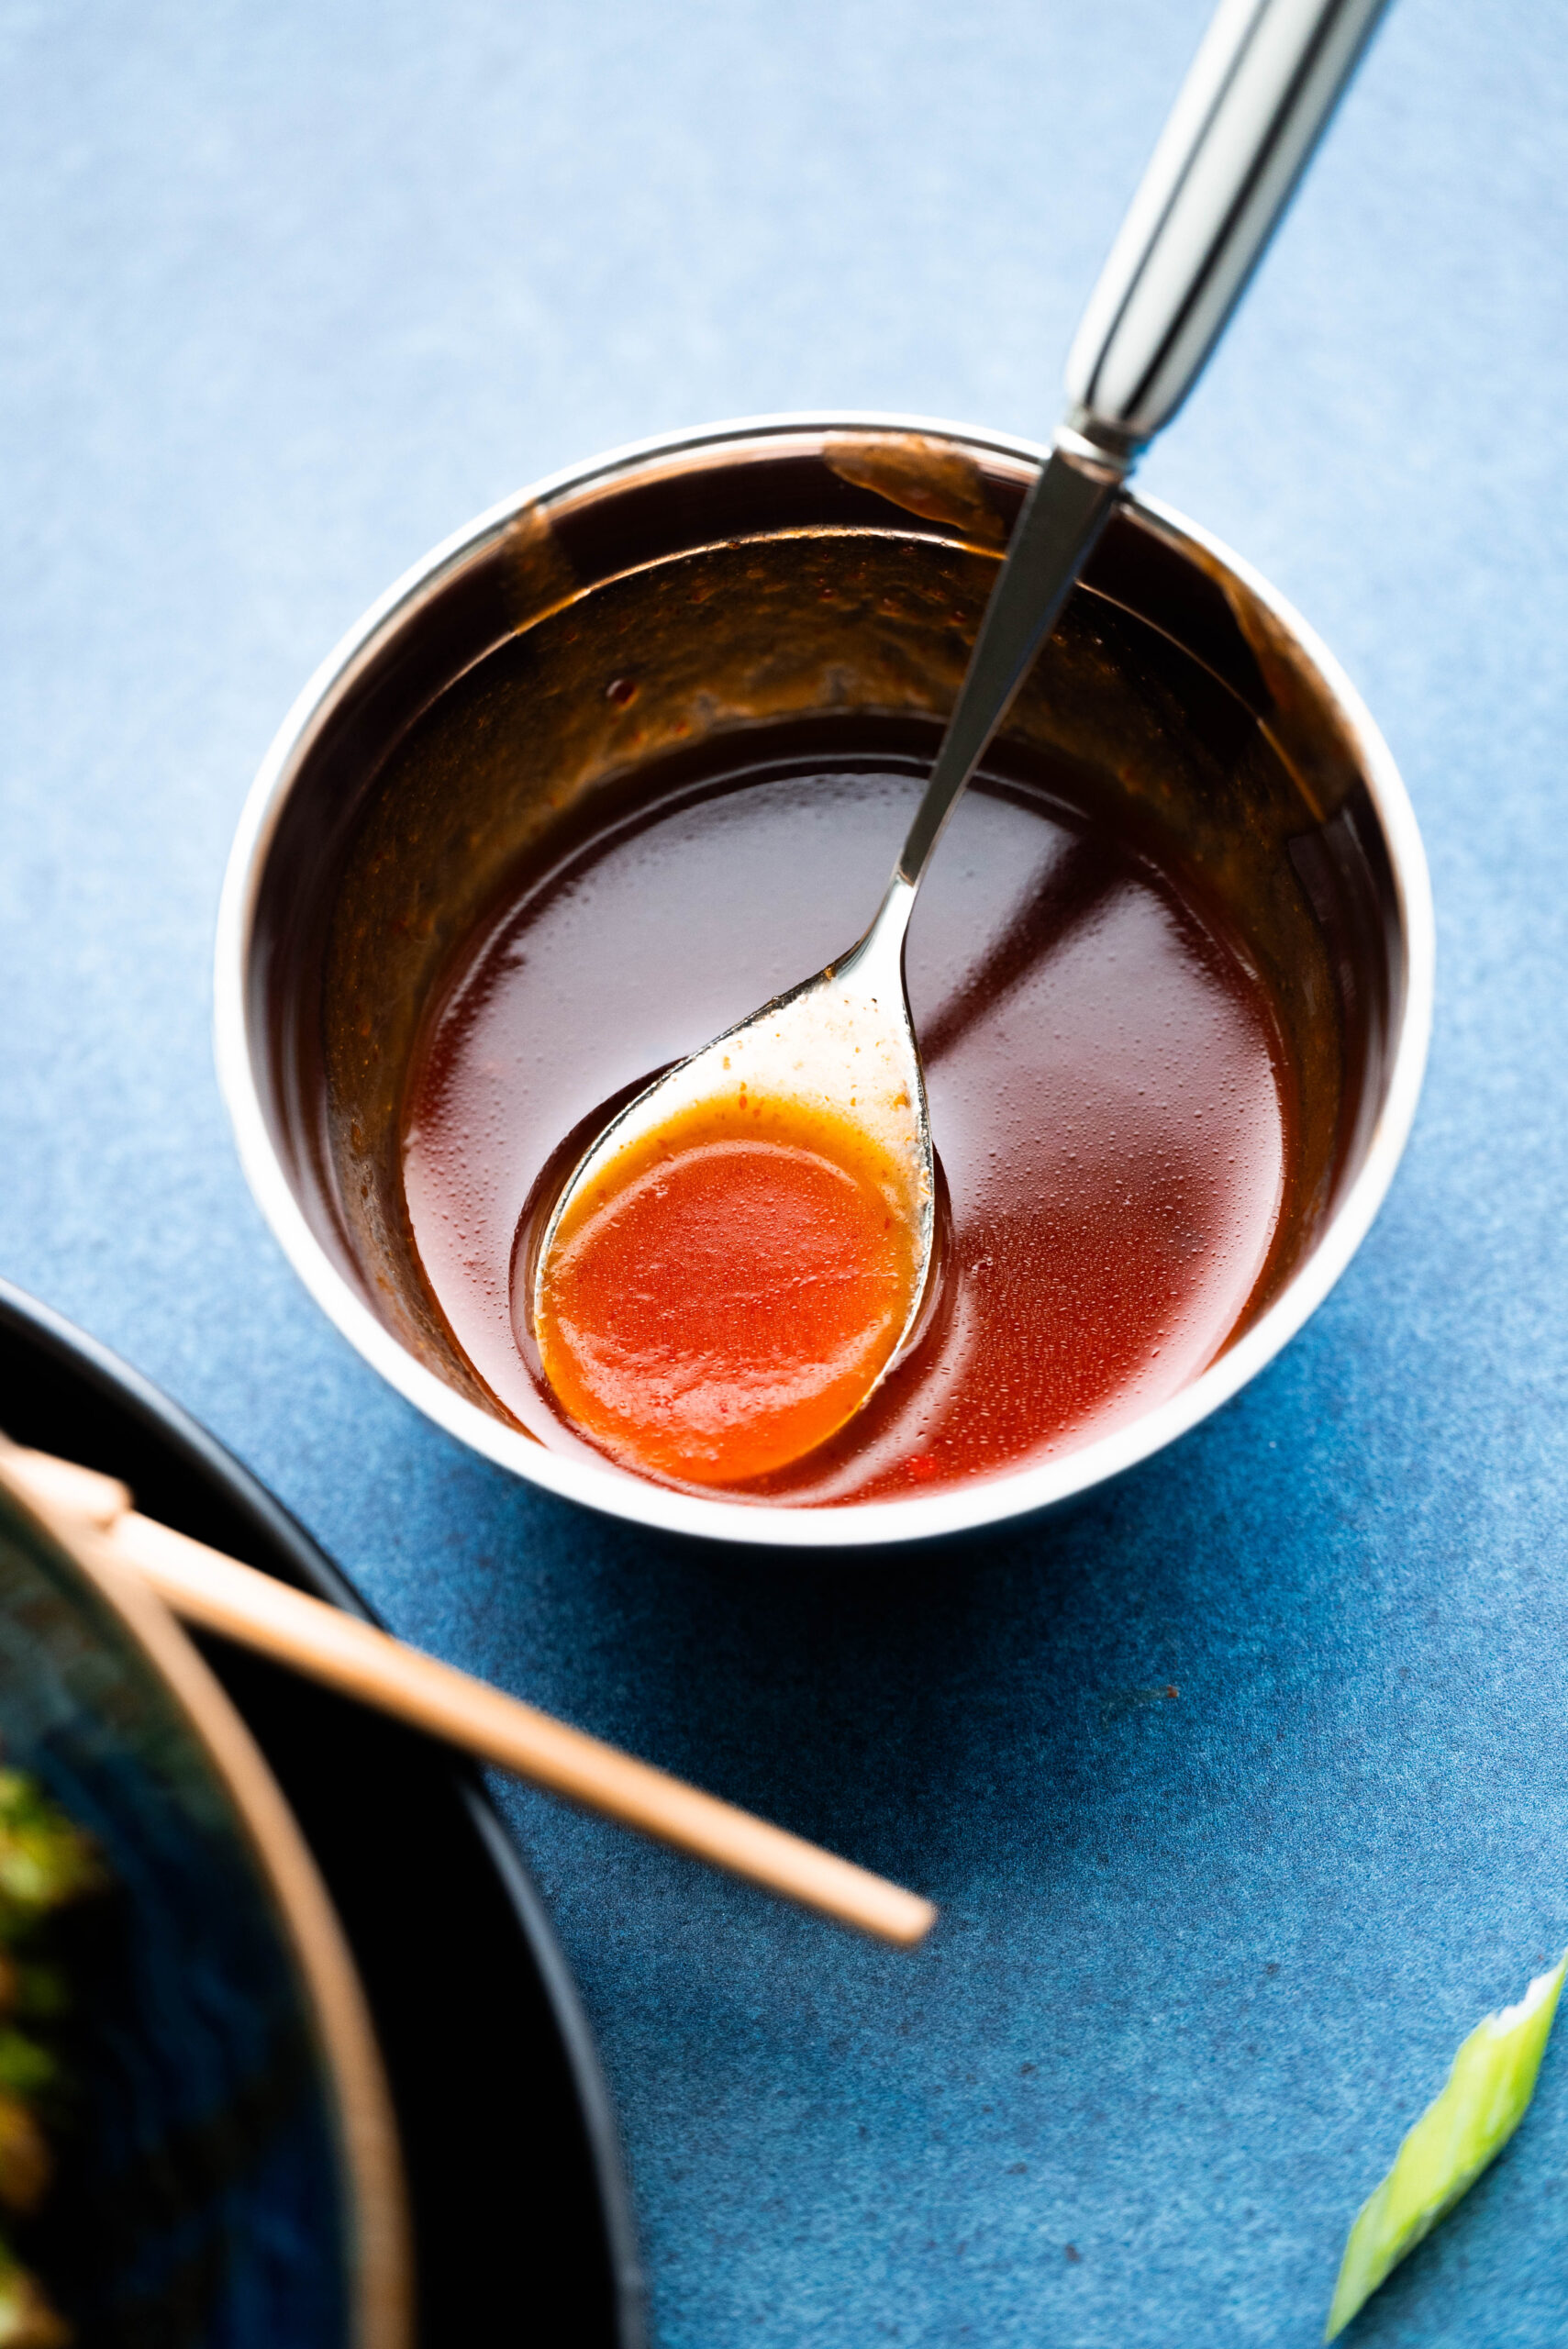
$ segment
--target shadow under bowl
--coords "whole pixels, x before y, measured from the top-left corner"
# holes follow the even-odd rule
[[[1201,530],[1156,505],[1129,499],[1110,527],[1009,718],[1003,740],[1090,777],[1097,812],[1156,844],[1224,905],[1273,996],[1299,1085],[1298,1163],[1265,1277],[1218,1358],[1185,1389],[1082,1449],[939,1492],[811,1510],[672,1490],[536,1440],[505,1414],[460,1353],[419,1268],[402,1193],[402,1106],[421,1019],[450,950],[486,915],[510,870],[662,757],[740,730],[849,714],[940,723],[952,705],[971,645],[956,612],[980,609],[1041,451],[1030,443],[920,421],[851,415],[744,423],[618,452],[525,491],[437,549],[365,617],[305,689],[259,774],[231,856],[217,947],[218,1066],[250,1183],[295,1269],[339,1330],[411,1402],[483,1454],[537,1484],[635,1522],[744,1545],[836,1550],[929,1540],[1040,1512],[1143,1459],[1204,1418],[1259,1371],[1323,1299],[1371,1224],[1405,1145],[1424,1066],[1431,1008],[1433,915],[1416,819],[1385,743],[1333,659],[1267,584]],[[629,707],[611,690],[634,642],[640,689]]]

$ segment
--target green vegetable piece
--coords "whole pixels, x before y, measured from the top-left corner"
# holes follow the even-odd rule
[[[6,1939],[14,1938],[30,1920],[97,1886],[102,1876],[93,1843],[28,1776],[12,1769],[0,1769],[0,1929]]]
[[[1520,2002],[1485,2018],[1460,2046],[1444,2087],[1407,2132],[1388,2174],[1362,2208],[1350,2231],[1323,2338],[1333,2341],[1392,2270],[1463,2195],[1507,2143],[1529,2107],[1568,1965],[1567,1952],[1556,1966],[1532,1980]]]
[[[58,2061],[48,2050],[25,2034],[12,2028],[0,2029],[0,2089],[25,2100],[48,2091],[56,2085],[61,2075]]]

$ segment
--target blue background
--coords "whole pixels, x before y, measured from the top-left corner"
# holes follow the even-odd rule
[[[1568,1939],[1568,1653],[1565,1649],[1568,849],[1562,774],[1568,579],[1568,16],[1544,0],[1400,0],[1226,347],[1145,479],[1262,566],[1340,651],[1403,763],[1432,855],[1440,947],[1437,1035],[1423,1110],[1389,1206],[1339,1292],[1280,1361],[1215,1422],[1063,1520],[940,1561],[832,1575],[790,1564],[740,1572],[521,1489],[421,1422],[346,1350],[293,1281],[242,1188],[209,1065],[209,947],[224,855],[251,772],[302,680],[359,610],[432,541],[528,478],[628,437],[755,410],[863,404],[1046,433],[1069,330],[1203,21],[1202,1],[601,0],[600,4],[4,0],[3,702],[0,722],[0,1267],[159,1377],[275,1486],[404,1633],[583,1724],[933,1893],[945,1917],[920,1954],[886,1954],[527,1793],[506,1798],[579,1975],[621,2110],[660,2343],[1307,2344],[1318,2336],[1346,2224],[1468,2028]],[[1362,2320],[1368,2343],[1558,2343],[1568,2310],[1568,2048],[1554,2049],[1514,2148]]]

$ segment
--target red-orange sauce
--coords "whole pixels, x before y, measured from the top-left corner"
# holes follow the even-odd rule
[[[686,1113],[608,1170],[608,1177],[565,1216],[548,1255],[536,1328],[542,1365],[557,1401],[573,1422],[627,1464],[704,1485],[747,1483],[798,1458],[828,1438],[860,1404],[895,1350],[913,1293],[915,1237],[882,1170],[851,1124],[743,1097]]]
[[[652,1475],[794,1506],[895,1497],[1011,1468],[1088,1442],[1189,1385],[1235,1330],[1265,1264],[1289,1175],[1291,1080],[1267,992],[1224,919],[1184,880],[1072,804],[1072,784],[1047,773],[979,781],[962,802],[914,912],[907,970],[945,1197],[936,1295],[918,1344],[857,1415],[806,1459],[781,1469],[676,1442],[654,1460],[587,1414],[574,1430],[551,1397],[511,1293],[518,1232],[604,1119],[605,1106],[840,952],[862,929],[917,795],[924,764],[895,738],[882,750],[862,731],[839,754],[806,732],[748,769],[744,736],[709,751],[709,766],[646,776],[649,796],[525,872],[482,930],[460,943],[410,1075],[404,1181],[412,1231],[429,1286],[464,1353],[502,1406],[550,1445],[643,1458]],[[715,1263],[691,1284],[685,1253],[713,1167],[638,1212],[667,1250],[623,1330],[617,1409],[648,1415],[635,1391],[659,1345],[660,1313],[699,1286],[708,1304],[688,1319],[689,1368],[710,1341],[717,1373],[706,1405],[694,1375],[684,1408],[699,1419],[747,1363]],[[778,1300],[762,1318],[759,1363],[813,1377],[832,1344],[795,1341]]]

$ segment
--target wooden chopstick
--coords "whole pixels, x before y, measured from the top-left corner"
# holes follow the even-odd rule
[[[181,1618],[237,1642],[585,1808],[892,1943],[909,1947],[924,1938],[939,1913],[929,1901],[595,1739],[330,1606],[134,1511],[128,1490],[117,1480],[44,1453],[6,1443],[0,1467],[39,1514],[62,1521],[72,1536],[102,1542],[112,1561],[137,1572]]]

